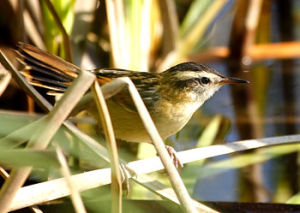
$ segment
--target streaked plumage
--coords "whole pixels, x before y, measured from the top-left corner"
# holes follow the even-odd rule
[[[97,77],[98,82],[102,85],[116,78],[127,76],[133,81],[150,113],[153,120],[161,136],[165,138],[179,131],[189,120],[195,111],[225,83],[246,83],[246,81],[232,78],[226,78],[214,70],[203,65],[192,62],[188,62],[179,64],[161,73],[138,72],[119,69],[99,69],[91,70]],[[20,43],[18,53],[18,59],[24,67],[21,72],[32,85],[45,88],[52,94],[63,93],[66,89],[78,75],[80,68],[59,58],[27,44]],[[117,138],[132,142],[151,142],[147,132],[144,128],[127,89],[123,89],[119,94],[107,100],[107,102],[115,133]],[[87,110],[97,118],[97,111],[93,102],[87,105]]]

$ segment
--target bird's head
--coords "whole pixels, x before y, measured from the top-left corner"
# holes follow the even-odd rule
[[[226,77],[222,75],[213,69],[203,65],[192,62],[186,62],[174,66],[162,73],[162,86],[161,90],[165,97],[178,102],[184,101],[202,104],[216,92],[222,85],[227,84],[231,84],[248,83],[248,81],[236,78]]]

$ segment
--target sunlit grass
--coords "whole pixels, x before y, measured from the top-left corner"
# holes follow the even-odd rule
[[[106,1],[106,17],[102,11],[96,8],[86,15],[104,19],[100,21],[92,19],[80,25],[74,22],[76,16],[83,15],[78,13],[75,8],[79,1],[70,0],[66,1],[54,0],[51,1],[68,36],[75,31],[81,31],[80,26],[87,25],[93,29],[95,40],[91,41],[82,34],[80,38],[71,38],[73,45],[88,49],[82,59],[82,52],[75,53],[76,62],[86,60],[93,65],[93,57],[113,67],[126,68],[143,71],[156,70],[162,67],[167,67],[179,61],[185,60],[190,55],[199,51],[197,47],[199,43],[203,42],[205,33],[224,7],[231,7],[226,0],[215,1],[203,0],[196,0],[182,13],[179,21],[177,11],[170,13],[162,10],[161,2],[157,0],[147,2],[142,0],[136,1]],[[46,150],[24,149],[27,143],[32,137],[48,125],[43,120],[44,114],[35,115],[19,114],[14,112],[0,111],[0,164],[6,169],[13,169],[28,166],[33,167],[33,180],[47,184],[46,179],[54,179],[62,177],[55,150],[59,147],[66,158],[71,174],[84,174],[85,172],[109,167],[109,155],[106,149],[103,137],[95,135],[91,136],[78,130],[70,121],[66,121],[53,138]],[[196,155],[201,161],[190,163],[180,172],[190,193],[194,191],[196,181],[221,175],[225,172],[244,168],[250,165],[263,164],[282,156],[299,151],[299,145],[294,144],[272,147],[263,147],[252,153],[243,153],[233,150],[229,156],[222,160],[211,161]],[[170,201],[171,205],[177,205],[176,197],[165,173],[155,171],[164,169],[157,159],[142,166],[152,168],[152,176],[141,175],[133,178],[132,183],[134,190],[128,194],[130,199],[144,199],[153,200],[159,197]],[[41,1],[42,20],[34,20],[43,27],[42,37],[38,40],[44,41],[48,51],[67,59],[66,50],[71,52],[71,47],[67,47],[61,30],[46,6],[45,1]],[[203,128],[196,147],[208,147],[214,144],[216,140],[222,141],[231,125],[229,121],[224,121],[222,116],[216,115]],[[267,100],[266,94],[269,88],[270,74],[266,68],[256,67],[252,74],[253,80],[254,100],[257,104],[260,116],[264,116]],[[83,194],[83,199],[88,209],[96,210],[102,206],[88,202],[91,198],[103,196],[99,199],[106,202],[105,207],[111,206],[111,190],[101,186],[101,190],[91,190]],[[126,143],[123,147],[118,147],[120,154],[131,160],[150,158],[156,155],[155,150],[148,145],[138,145],[138,156],[128,151]],[[300,203],[298,194],[292,195],[287,183],[283,181],[276,188],[274,198],[275,202],[284,202],[296,204]],[[172,31],[173,35],[163,39],[164,32],[172,28],[163,24],[163,18],[169,19],[169,23],[174,20],[180,31]],[[268,35],[264,29],[269,23],[266,19],[259,31],[259,35],[265,37],[259,41],[266,42]],[[162,46],[169,42],[173,43],[166,53],[163,53]],[[97,177],[100,182],[103,176],[93,175],[83,180],[87,182]],[[107,170],[106,174],[105,185],[109,183],[109,173]],[[67,186],[63,192],[65,196],[69,195]],[[6,85],[2,85],[1,91],[5,91]],[[109,47],[103,48],[104,40]],[[98,7],[105,6],[101,0]],[[56,184],[51,187],[58,187],[57,191],[61,190]],[[174,55],[166,58],[164,54],[168,55]],[[261,122],[259,128],[263,131]],[[91,189],[96,185],[84,189]],[[46,193],[45,200],[49,200]],[[98,14],[93,14],[102,12],[102,16]],[[120,159],[126,163],[125,158]]]

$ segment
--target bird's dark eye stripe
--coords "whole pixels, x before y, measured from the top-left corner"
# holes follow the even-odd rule
[[[175,87],[178,88],[190,87],[191,86],[194,84],[195,87],[197,83],[198,85],[199,79],[195,78],[190,78],[192,79],[181,80],[177,80],[175,83]]]
[[[210,83],[211,82],[209,78],[205,77],[200,77],[202,78],[192,78],[184,80],[179,80],[175,82],[176,87],[180,88],[187,87],[194,87],[198,85],[196,84],[200,84],[205,85]]]

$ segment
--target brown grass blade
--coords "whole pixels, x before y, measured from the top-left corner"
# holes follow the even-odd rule
[[[71,173],[68,167],[68,164],[63,153],[62,149],[58,146],[57,145],[56,150],[57,158],[60,163],[61,167],[61,172],[63,175],[65,179],[69,189],[71,198],[74,208],[77,213],[86,213],[86,211],[82,200],[80,196],[80,194],[76,186],[72,181],[71,177]]]
[[[119,167],[119,159],[116,142],[114,134],[113,128],[108,109],[106,104],[105,99],[98,83],[96,81],[91,88],[93,94],[95,99],[99,115],[104,132],[107,143],[107,146],[110,157],[111,167],[111,182],[112,200],[111,207],[113,213],[122,212],[122,186],[121,173]]]
[[[178,153],[180,160],[184,163],[189,163],[217,156],[249,150],[262,147],[267,147],[277,145],[293,143],[300,143],[300,135],[290,135],[288,136],[284,136],[268,138],[239,141],[224,145],[216,145],[194,149],[183,151]],[[60,198],[69,195],[69,190],[64,178],[62,178],[53,180],[24,187],[18,191],[16,196],[14,199],[10,210],[14,210],[40,203]],[[73,175],[72,180],[77,186],[80,191],[110,184],[110,168],[106,168],[87,172],[81,174]],[[149,173],[162,170],[164,168],[158,157],[154,157],[148,159],[131,162],[126,165],[138,175]],[[174,200],[174,195],[170,196],[166,193],[159,195],[167,199]],[[160,193],[158,188],[153,185],[152,190]],[[53,191],[53,187],[58,190]],[[138,178],[136,182],[140,182]]]
[[[44,123],[28,143],[27,148],[45,149],[53,136],[72,110],[76,104],[88,89],[94,80],[95,76],[88,72],[82,71],[79,76],[68,89],[64,95],[61,99],[49,114],[43,118]],[[17,191],[24,183],[31,172],[31,167],[26,167],[18,169],[13,169],[9,178],[5,182],[1,189],[0,194],[0,212],[6,212],[9,208],[12,201]]]

